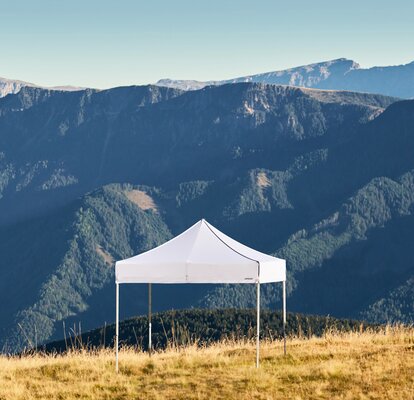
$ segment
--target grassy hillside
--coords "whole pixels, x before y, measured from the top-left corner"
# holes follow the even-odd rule
[[[120,351],[120,372],[116,375],[114,352],[109,350],[94,352],[77,352],[59,356],[30,355],[19,357],[0,357],[0,398],[17,400],[50,399],[160,399],[313,399],[411,399],[414,391],[414,330],[410,328],[387,328],[379,332],[351,333],[328,332],[321,338],[289,338],[288,343],[288,356],[283,356],[282,344],[278,341],[261,342],[261,369],[255,369],[255,345],[251,342],[224,342],[203,348],[193,346],[181,348],[172,348],[155,353],[150,359],[147,354],[126,349]]]

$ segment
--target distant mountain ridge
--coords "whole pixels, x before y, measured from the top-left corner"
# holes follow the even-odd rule
[[[155,85],[189,90],[198,90],[206,86],[245,82],[250,82],[303,87],[327,90],[341,90],[374,93],[403,98],[414,98],[414,61],[405,65],[378,67],[363,69],[355,61],[343,58],[316,63],[283,70],[246,76],[227,80],[202,82],[191,80],[181,80],[161,79]]]
[[[32,83],[19,80],[8,79],[0,77],[0,98],[8,95],[9,94],[15,94],[19,92],[23,87],[33,87],[42,88],[50,90],[69,91],[76,91],[86,89],[81,87],[65,86],[43,87]]]
[[[256,83],[291,86],[327,90],[361,92],[377,94],[408,99],[414,98],[414,62],[403,65],[363,68],[355,61],[343,58],[327,61],[282,70],[250,75],[226,80],[206,81],[161,79],[156,82],[156,86],[172,88],[187,91],[199,90],[207,86],[215,86],[236,83]],[[49,90],[70,91],[75,91],[87,89],[83,87],[67,86],[43,87],[33,83],[3,78],[0,77],[0,98],[10,94],[16,94],[24,87],[35,87]]]

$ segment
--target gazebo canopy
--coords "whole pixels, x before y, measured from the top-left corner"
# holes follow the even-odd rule
[[[202,219],[181,234],[160,246],[136,256],[116,262],[116,283],[246,283],[256,283],[279,282],[286,280],[286,265],[285,260],[270,256],[250,248],[225,235],[206,221]]]
[[[139,255],[116,262],[115,274],[116,284],[116,336],[115,340],[116,352],[116,369],[118,373],[119,331],[119,284],[134,283],[148,283],[148,302],[149,340],[148,347],[150,355],[152,346],[151,335],[152,330],[151,315],[151,283],[167,284],[184,283],[245,283],[256,284],[257,291],[256,352],[256,366],[259,366],[260,303],[260,283],[283,282],[283,319],[284,351],[286,355],[286,264],[285,260],[276,258],[254,250],[238,242],[224,234],[202,219],[194,225],[181,234],[160,246]]]

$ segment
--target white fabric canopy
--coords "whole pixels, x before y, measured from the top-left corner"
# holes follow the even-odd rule
[[[285,260],[276,258],[254,250],[236,241],[224,234],[203,219],[178,236],[158,247],[136,256],[116,262],[116,283],[255,283],[280,282],[286,280],[286,265]]]
[[[149,340],[148,347],[150,354],[152,346],[151,337],[152,328],[151,317],[151,283],[169,284],[178,283],[245,283],[256,284],[257,289],[256,354],[256,366],[259,367],[260,300],[260,283],[282,282],[283,294],[283,317],[284,351],[286,355],[286,260],[276,258],[254,250],[236,241],[224,234],[203,219],[178,236],[158,247],[136,256],[116,262],[115,270],[116,288],[116,336],[115,340],[116,352],[116,371],[118,372],[119,364],[118,360],[119,344],[119,285],[126,283],[148,283],[149,305]]]

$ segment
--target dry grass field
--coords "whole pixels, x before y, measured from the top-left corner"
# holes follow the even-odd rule
[[[283,356],[281,342],[264,342],[261,347],[261,369],[255,369],[255,343],[221,343],[204,348],[190,347],[156,352],[151,358],[146,354],[126,349],[120,352],[120,374],[115,374],[114,352],[103,350],[95,352],[75,352],[64,355],[28,355],[20,357],[0,357],[0,399],[26,400],[39,399],[272,399],[414,399],[414,328],[388,327],[379,332],[349,333],[328,333],[322,338],[292,338],[288,340],[288,356]]]

